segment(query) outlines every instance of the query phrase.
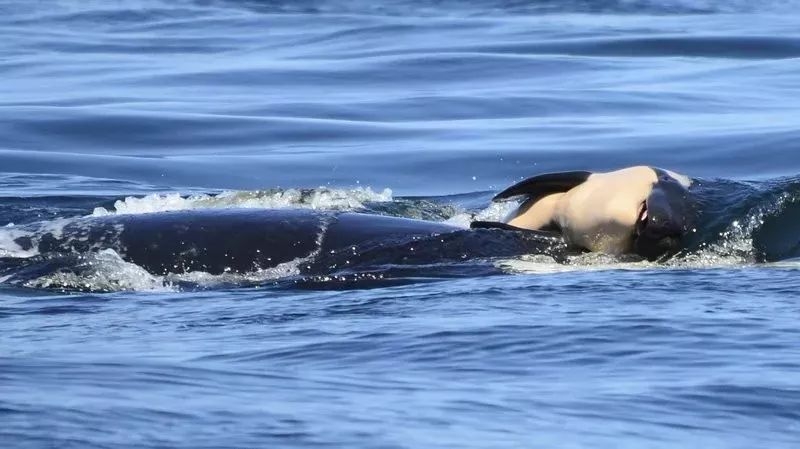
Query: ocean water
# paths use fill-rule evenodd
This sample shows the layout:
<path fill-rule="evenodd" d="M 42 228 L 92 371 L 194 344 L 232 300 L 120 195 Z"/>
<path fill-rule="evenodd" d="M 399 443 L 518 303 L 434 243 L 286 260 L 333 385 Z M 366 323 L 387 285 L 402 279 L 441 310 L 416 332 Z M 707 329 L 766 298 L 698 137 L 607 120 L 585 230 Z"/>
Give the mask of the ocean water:
<path fill-rule="evenodd" d="M 800 443 L 800 31 L 800 3 L 795 1 L 633 0 L 325 1 L 189 0 L 0 1 L 0 442 L 7 448 L 254 448 L 259 447 L 524 448 L 796 448 Z M 693 249 L 657 264 L 590 253 L 557 260 L 541 254 L 407 266 L 328 277 L 302 277 L 299 260 L 273 269 L 241 273 L 152 274 L 109 250 L 80 255 L 68 271 L 32 272 L 19 264 L 41 256 L 17 244 L 25 226 L 37 224 L 55 232 L 79 217 L 229 208 L 361 211 L 463 225 L 474 219 L 500 219 L 509 209 L 490 202 L 493 193 L 529 175 L 560 170 L 609 170 L 643 163 L 690 175 L 705 202 Z"/>

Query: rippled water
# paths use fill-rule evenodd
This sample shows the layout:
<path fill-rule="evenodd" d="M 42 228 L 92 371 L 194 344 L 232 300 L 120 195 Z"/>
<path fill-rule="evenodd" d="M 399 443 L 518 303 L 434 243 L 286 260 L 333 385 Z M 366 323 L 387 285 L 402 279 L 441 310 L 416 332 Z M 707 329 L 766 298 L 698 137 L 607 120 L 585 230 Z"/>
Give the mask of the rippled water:
<path fill-rule="evenodd" d="M 0 2 L 0 243 L 0 437 L 7 447 L 560 447 L 796 447 L 800 441 L 799 265 L 800 249 L 800 99 L 800 4 L 793 1 L 540 1 L 418 2 L 205 0 L 187 1 L 142 0 L 119 2 Z M 538 255 L 408 267 L 336 278 L 298 278 L 298 264 L 249 273 L 154 275 L 108 251 L 80 258 L 77 270 L 42 274 L 14 266 L 24 249 L 14 243 L 25 226 L 39 225 L 55 232 L 75 218 L 209 208 L 298 209 L 361 211 L 465 225 L 473 218 L 498 220 L 507 210 L 489 203 L 493 193 L 524 176 L 556 170 L 608 170 L 639 163 L 660 166 L 692 176 L 706 203 L 693 249 L 668 262 L 648 263 L 597 255 L 577 255 L 560 262 Z"/>

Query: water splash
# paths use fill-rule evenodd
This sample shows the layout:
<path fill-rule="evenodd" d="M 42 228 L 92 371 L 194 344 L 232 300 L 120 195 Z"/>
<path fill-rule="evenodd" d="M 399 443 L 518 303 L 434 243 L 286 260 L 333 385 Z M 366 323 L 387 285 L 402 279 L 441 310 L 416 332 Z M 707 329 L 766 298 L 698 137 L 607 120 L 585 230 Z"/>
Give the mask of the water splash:
<path fill-rule="evenodd" d="M 520 205 L 515 202 L 502 202 L 498 203 L 492 203 L 485 208 L 475 213 L 464 211 L 457 213 L 445 221 L 446 223 L 457 226 L 468 228 L 472 221 L 505 221 L 509 215 L 515 211 Z"/>
<path fill-rule="evenodd" d="M 82 255 L 78 264 L 68 270 L 62 270 L 27 281 L 23 285 L 30 288 L 39 288 L 105 292 L 126 291 L 172 291 L 176 289 L 161 277 L 153 275 L 138 265 L 124 261 L 118 253 L 111 249 L 107 249 Z"/>
<path fill-rule="evenodd" d="M 333 189 L 322 187 L 314 189 L 274 189 L 258 191 L 227 191 L 215 195 L 199 194 L 183 196 L 178 193 L 153 194 L 142 197 L 129 197 L 115 202 L 112 210 L 101 207 L 95 208 L 91 216 L 124 215 L 208 208 L 256 208 L 269 209 L 292 208 L 307 208 L 321 210 L 349 211 L 363 209 L 367 203 L 392 202 L 392 191 L 387 188 L 378 193 L 368 187 L 352 189 Z"/>
<path fill-rule="evenodd" d="M 30 237 L 31 233 L 15 227 L 13 223 L 7 224 L 7 226 L 0 228 L 0 257 L 23 258 L 33 257 L 39 253 L 35 248 L 25 249 L 17 243 L 17 239 Z"/>

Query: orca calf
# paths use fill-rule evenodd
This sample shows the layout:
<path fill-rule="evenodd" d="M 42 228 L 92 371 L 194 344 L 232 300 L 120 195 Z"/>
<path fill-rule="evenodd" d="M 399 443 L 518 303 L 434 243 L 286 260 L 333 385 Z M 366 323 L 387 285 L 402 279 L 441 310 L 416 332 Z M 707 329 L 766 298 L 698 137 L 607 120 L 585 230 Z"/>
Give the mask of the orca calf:
<path fill-rule="evenodd" d="M 561 234 L 569 245 L 589 251 L 616 254 L 635 253 L 651 261 L 675 254 L 682 248 L 685 235 L 691 231 L 696 213 L 694 200 L 690 191 L 692 179 L 667 170 L 645 166 L 638 166 L 605 173 L 580 171 L 545 174 L 526 179 L 502 191 L 493 198 L 494 202 L 522 197 L 523 203 L 507 220 L 503 227 L 557 232 Z M 491 227 L 492 223 L 480 222 L 473 227 Z"/>

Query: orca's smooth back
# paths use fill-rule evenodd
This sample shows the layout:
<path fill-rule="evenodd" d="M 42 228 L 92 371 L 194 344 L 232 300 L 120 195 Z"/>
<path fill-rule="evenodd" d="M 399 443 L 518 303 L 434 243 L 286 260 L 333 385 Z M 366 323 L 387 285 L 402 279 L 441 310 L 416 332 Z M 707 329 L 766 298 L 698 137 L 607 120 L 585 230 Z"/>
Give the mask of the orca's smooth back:
<path fill-rule="evenodd" d="M 362 245 L 366 242 L 383 242 L 409 239 L 415 237 L 420 237 L 455 232 L 463 229 L 451 225 L 435 222 L 380 215 L 355 213 L 342 213 L 337 215 L 330 221 L 322 241 L 322 251 L 330 251 L 353 246 Z"/>
<path fill-rule="evenodd" d="M 38 240 L 39 253 L 81 253 L 106 249 L 114 249 L 127 261 L 132 262 L 155 274 L 178 273 L 193 271 L 202 271 L 215 274 L 231 271 L 244 272 L 273 267 L 279 264 L 323 252 L 330 252 L 371 241 L 412 238 L 456 231 L 460 228 L 439 223 L 393 217 L 355 213 L 320 212 L 306 209 L 269 210 L 265 209 L 204 209 L 143 214 L 85 218 L 69 223 L 58 233 L 43 233 Z"/>
<path fill-rule="evenodd" d="M 244 273 L 274 267 L 285 262 L 304 260 L 298 268 L 302 274 L 328 274 L 349 270 L 370 270 L 382 267 L 402 265 L 426 265 L 536 253 L 561 257 L 568 249 L 561 236 L 546 232 L 503 228 L 465 229 L 443 223 L 371 214 L 293 209 L 199 209 L 145 214 L 79 218 L 54 231 L 52 223 L 44 223 L 28 237 L 17 239 L 16 243 L 24 249 L 36 248 L 45 260 L 54 260 L 47 255 L 78 257 L 83 254 L 109 249 L 116 251 L 124 260 L 135 263 L 155 275 L 200 271 L 215 274 L 230 272 Z"/>

